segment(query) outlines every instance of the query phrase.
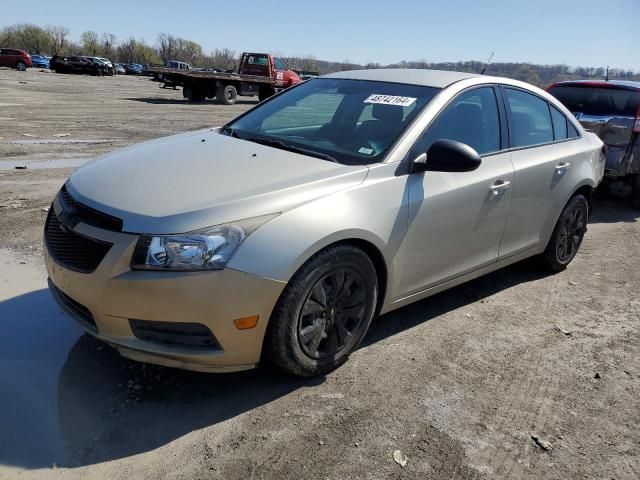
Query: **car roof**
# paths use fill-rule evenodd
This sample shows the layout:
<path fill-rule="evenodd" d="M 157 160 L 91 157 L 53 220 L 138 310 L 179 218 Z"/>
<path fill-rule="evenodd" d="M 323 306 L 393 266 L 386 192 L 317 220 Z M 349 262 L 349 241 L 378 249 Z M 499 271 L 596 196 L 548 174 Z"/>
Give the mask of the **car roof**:
<path fill-rule="evenodd" d="M 338 72 L 323 76 L 323 78 L 332 78 L 379 81 L 398 83 L 411 84 L 431 87 L 444 88 L 459 81 L 471 78 L 480 77 L 482 75 L 471 73 L 437 70 L 417 69 L 369 69 L 365 70 L 358 70 Z"/>
<path fill-rule="evenodd" d="M 551 87 L 560 86 L 587 86 L 611 88 L 620 87 L 626 89 L 631 89 L 640 91 L 640 82 L 636 81 L 614 80 L 570 80 L 566 81 L 563 81 L 552 84 Z"/>

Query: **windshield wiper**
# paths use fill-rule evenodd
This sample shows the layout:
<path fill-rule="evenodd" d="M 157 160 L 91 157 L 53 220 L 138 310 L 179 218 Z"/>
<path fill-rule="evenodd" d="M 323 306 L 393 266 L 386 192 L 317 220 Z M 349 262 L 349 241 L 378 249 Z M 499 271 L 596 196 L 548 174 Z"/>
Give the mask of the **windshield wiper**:
<path fill-rule="evenodd" d="M 264 139 L 253 137 L 245 137 L 242 139 L 264 145 L 310 156 L 330 161 L 335 163 L 339 163 L 337 159 L 327 154 L 291 145 L 280 140 Z"/>

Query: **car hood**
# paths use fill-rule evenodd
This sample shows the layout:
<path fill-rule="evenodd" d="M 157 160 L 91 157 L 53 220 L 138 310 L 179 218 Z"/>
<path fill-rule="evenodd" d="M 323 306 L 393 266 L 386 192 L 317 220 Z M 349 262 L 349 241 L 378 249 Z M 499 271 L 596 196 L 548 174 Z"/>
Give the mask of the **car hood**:
<path fill-rule="evenodd" d="M 67 183 L 67 190 L 79 201 L 90 207 L 123 219 L 123 231 L 139 233 L 183 233 L 214 225 L 285 211 L 312 200 L 358 185 L 365 179 L 368 169 L 364 166 L 347 166 L 242 140 L 219 134 L 217 129 L 208 129 L 158 139 L 113 152 L 88 163 L 76 170 Z"/>

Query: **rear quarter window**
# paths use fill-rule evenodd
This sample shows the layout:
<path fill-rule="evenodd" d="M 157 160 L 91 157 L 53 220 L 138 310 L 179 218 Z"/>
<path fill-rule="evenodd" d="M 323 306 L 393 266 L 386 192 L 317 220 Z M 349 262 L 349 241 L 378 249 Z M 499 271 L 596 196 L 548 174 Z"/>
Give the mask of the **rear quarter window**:
<path fill-rule="evenodd" d="M 595 116 L 635 116 L 638 109 L 638 105 L 640 93 L 632 90 L 628 90 L 612 88 L 591 87 L 583 86 L 555 86 L 548 91 L 559 100 L 572 112 Z"/>
<path fill-rule="evenodd" d="M 568 138 L 568 121 L 566 117 L 558 110 L 555 107 L 551 106 L 551 115 L 553 124 L 554 136 L 554 140 L 562 140 Z"/>

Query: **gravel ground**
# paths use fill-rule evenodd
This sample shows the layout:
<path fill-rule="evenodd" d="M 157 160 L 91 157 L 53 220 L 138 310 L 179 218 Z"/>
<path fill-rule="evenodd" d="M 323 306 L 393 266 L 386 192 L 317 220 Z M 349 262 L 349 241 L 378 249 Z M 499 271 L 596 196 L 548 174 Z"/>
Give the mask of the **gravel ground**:
<path fill-rule="evenodd" d="M 72 169 L 68 163 L 153 137 L 218 124 L 252 106 L 252 100 L 230 107 L 186 104 L 179 91 L 163 90 L 145 78 L 100 78 L 0 70 L 0 406 L 0 478 L 291 479 L 483 479 L 487 478 L 562 479 L 636 479 L 640 477 L 640 212 L 602 198 L 578 256 L 567 271 L 554 275 L 543 274 L 534 260 L 517 264 L 382 317 L 374 323 L 362 346 L 343 367 L 321 379 L 294 380 L 268 368 L 239 374 L 205 375 L 139 364 L 120 358 L 114 350 L 85 335 L 57 310 L 47 292 L 40 242 L 45 208 Z M 14 164 L 30 166 L 25 170 L 13 170 Z"/>

